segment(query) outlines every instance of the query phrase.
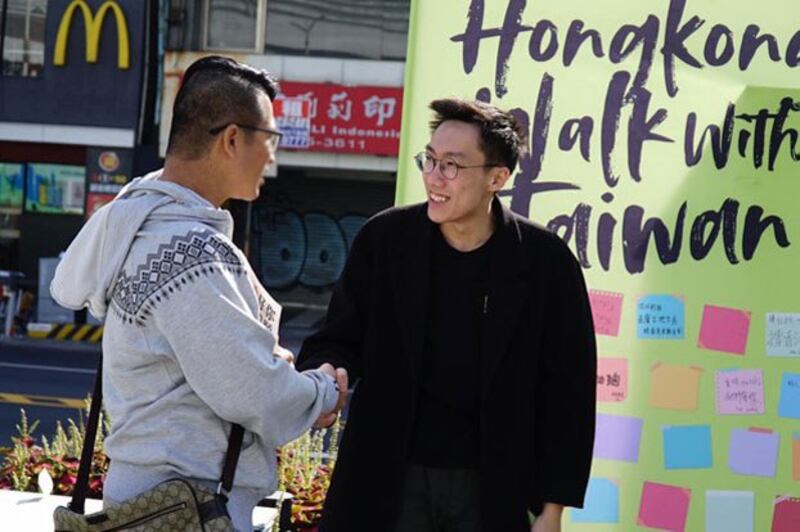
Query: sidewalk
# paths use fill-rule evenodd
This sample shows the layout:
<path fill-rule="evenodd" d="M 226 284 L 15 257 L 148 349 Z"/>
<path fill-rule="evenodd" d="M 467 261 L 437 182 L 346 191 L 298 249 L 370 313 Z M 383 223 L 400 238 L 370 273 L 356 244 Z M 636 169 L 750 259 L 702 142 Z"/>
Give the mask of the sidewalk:
<path fill-rule="evenodd" d="M 35 493 L 0 490 L 0 522 L 3 530 L 11 531 L 52 532 L 53 528 L 52 514 L 57 506 L 68 504 L 70 497 L 55 495 L 45 496 Z M 253 520 L 256 530 L 270 530 L 277 513 L 275 509 L 262 507 L 256 507 L 253 514 Z M 102 509 L 102 501 L 94 499 L 87 499 L 85 505 L 86 513 L 92 513 Z"/>

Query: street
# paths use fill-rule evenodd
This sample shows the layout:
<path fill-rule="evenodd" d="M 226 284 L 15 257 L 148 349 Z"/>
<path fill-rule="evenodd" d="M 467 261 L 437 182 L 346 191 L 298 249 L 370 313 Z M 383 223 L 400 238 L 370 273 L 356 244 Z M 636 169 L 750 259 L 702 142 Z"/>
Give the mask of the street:
<path fill-rule="evenodd" d="M 85 400 L 92 391 L 97 364 L 101 351 L 100 346 L 81 342 L 38 340 L 19 340 L 0 337 L 0 448 L 11 445 L 11 437 L 17 433 L 16 425 L 21 421 L 20 409 L 25 409 L 30 424 L 37 420 L 41 423 L 34 434 L 40 436 L 45 435 L 49 441 L 55 432 L 57 420 L 66 428 L 69 418 L 77 422 Z M 297 355 L 302 341 L 312 330 L 305 328 L 284 328 L 281 332 L 281 344 Z"/>
<path fill-rule="evenodd" d="M 100 350 L 99 346 L 66 342 L 1 339 L 0 344 L 0 447 L 11 445 L 10 436 L 17 434 L 16 426 L 21 420 L 20 409 L 25 409 L 30 423 L 39 420 L 39 426 L 34 434 L 39 436 L 43 435 L 50 439 L 55 432 L 57 420 L 66 427 L 69 419 L 78 422 L 80 414 L 79 409 L 92 389 L 95 370 Z"/>

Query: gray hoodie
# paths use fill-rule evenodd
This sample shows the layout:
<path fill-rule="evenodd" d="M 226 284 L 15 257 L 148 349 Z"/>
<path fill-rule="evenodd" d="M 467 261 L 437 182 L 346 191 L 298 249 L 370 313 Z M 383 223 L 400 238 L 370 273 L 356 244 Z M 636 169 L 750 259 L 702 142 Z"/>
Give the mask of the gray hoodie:
<path fill-rule="evenodd" d="M 105 449 L 112 462 L 167 478 L 175 476 L 212 480 L 219 480 L 231 422 L 243 425 L 246 433 L 234 485 L 269 493 L 276 488 L 275 448 L 305 433 L 321 413 L 333 410 L 338 396 L 333 379 L 315 370 L 301 373 L 274 356 L 281 308 L 261 286 L 242 252 L 231 242 L 232 222 L 229 212 L 217 208 L 191 190 L 173 183 L 158 181 L 159 172 L 134 180 L 110 203 L 93 215 L 67 250 L 58 267 L 50 290 L 58 304 L 75 309 L 86 307 L 98 318 L 106 317 L 103 344 L 104 367 L 103 382 L 104 404 L 113 424 Z"/>

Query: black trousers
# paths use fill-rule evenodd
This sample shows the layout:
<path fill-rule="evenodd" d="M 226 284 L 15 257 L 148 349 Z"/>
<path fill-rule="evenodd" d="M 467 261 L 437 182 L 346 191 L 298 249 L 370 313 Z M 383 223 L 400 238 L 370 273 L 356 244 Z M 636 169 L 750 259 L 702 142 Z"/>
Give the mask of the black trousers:
<path fill-rule="evenodd" d="M 407 467 L 403 499 L 400 504 L 401 508 L 394 532 L 480 532 L 480 505 L 478 472 L 474 469 L 455 469 L 435 468 L 411 464 Z"/>

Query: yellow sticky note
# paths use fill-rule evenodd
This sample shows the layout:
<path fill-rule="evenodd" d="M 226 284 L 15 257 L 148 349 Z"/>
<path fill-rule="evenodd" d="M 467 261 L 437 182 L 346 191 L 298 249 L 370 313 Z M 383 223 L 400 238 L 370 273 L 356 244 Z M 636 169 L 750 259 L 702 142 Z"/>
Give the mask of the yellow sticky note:
<path fill-rule="evenodd" d="M 667 364 L 658 362 L 651 367 L 651 386 L 649 403 L 651 407 L 687 411 L 693 411 L 697 410 L 700 380 L 703 369 L 695 366 L 682 366 Z"/>

